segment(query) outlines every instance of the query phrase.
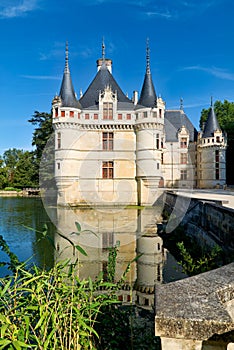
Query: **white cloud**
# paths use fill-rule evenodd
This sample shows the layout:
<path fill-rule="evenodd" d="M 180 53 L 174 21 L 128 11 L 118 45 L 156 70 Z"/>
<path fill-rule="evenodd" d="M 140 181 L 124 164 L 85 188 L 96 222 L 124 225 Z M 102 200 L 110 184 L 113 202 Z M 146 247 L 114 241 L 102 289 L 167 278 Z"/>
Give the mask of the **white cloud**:
<path fill-rule="evenodd" d="M 184 67 L 182 70 L 193 70 L 202 71 L 214 76 L 221 79 L 234 81 L 234 73 L 229 72 L 225 69 L 216 67 L 205 67 L 197 65 L 195 66 Z"/>
<path fill-rule="evenodd" d="M 41 80 L 59 80 L 62 78 L 57 76 L 39 75 L 21 75 L 22 78 L 30 79 Z"/>
<path fill-rule="evenodd" d="M 1 1 L 0 8 L 0 18 L 12 18 L 19 17 L 23 16 L 32 11 L 33 11 L 39 7 L 39 1 L 41 0 L 26 0 L 18 1 L 20 0 L 15 0 L 13 1 Z"/>
<path fill-rule="evenodd" d="M 168 19 L 174 17 L 169 11 L 163 12 L 153 11 L 150 11 L 146 12 L 146 15 L 149 17 L 162 17 Z"/>

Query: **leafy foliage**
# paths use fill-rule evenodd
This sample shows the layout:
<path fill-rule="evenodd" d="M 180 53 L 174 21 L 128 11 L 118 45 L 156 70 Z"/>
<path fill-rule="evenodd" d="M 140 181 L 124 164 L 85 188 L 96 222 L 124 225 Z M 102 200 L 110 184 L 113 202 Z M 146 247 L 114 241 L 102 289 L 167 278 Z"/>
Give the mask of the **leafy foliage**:
<path fill-rule="evenodd" d="M 116 299 L 112 290 L 113 285 L 98 279 L 94 282 L 89 278 L 85 280 L 81 280 L 71 271 L 66 273 L 66 267 L 68 262 L 56 264 L 50 271 L 41 270 L 36 267 L 29 271 L 19 267 L 13 277 L 1 279 L 0 284 L 0 330 L 1 334 L 0 345 L 2 349 L 6 347 L 10 349 L 10 344 L 12 348 L 21 349 L 27 347 L 44 350 L 47 349 L 94 349 L 93 338 L 98 336 L 94 328 L 97 316 L 101 307 L 116 302 Z M 105 289 L 107 293 L 97 293 L 101 289 Z"/>
<path fill-rule="evenodd" d="M 30 187 L 37 187 L 37 179 L 36 164 L 35 159 L 34 152 L 25 151 L 14 148 L 5 151 L 3 155 L 2 159 L 0 159 L 0 188 L 11 187 L 17 188 Z"/>
<path fill-rule="evenodd" d="M 24 267 L 10 250 L 6 242 L 2 238 L 0 245 L 9 256 L 11 261 L 9 268 L 14 272 L 12 276 L 0 279 L 0 349 L 54 349 L 68 350 L 109 349 L 116 350 L 121 348 L 138 349 L 160 349 L 159 338 L 154 337 L 153 320 L 145 333 L 145 324 L 138 325 L 136 321 L 134 326 L 131 318 L 137 319 L 138 315 L 131 307 L 125 308 L 118 307 L 117 292 L 124 281 L 126 275 L 130 268 L 130 261 L 122 277 L 118 282 L 114 283 L 115 266 L 117 253 L 117 247 L 110 248 L 107 271 L 108 270 L 107 280 L 104 280 L 102 274 L 93 281 L 90 277 L 82 280 L 76 275 L 76 265 L 67 261 L 58 263 L 48 271 L 35 266 L 29 270 Z M 47 239 L 54 246 L 53 240 L 47 234 L 49 228 L 45 225 L 41 233 L 43 239 Z M 70 244 L 82 254 L 87 255 L 81 247 L 76 245 L 65 236 L 59 233 Z M 83 232 L 80 225 L 77 221 L 75 224 L 77 231 L 73 233 L 79 235 Z"/>
<path fill-rule="evenodd" d="M 33 133 L 32 141 L 32 145 L 36 147 L 35 153 L 36 159 L 40 162 L 44 148 L 45 148 L 46 144 L 50 137 L 53 131 L 52 124 L 52 117 L 51 113 L 48 113 L 35 111 L 34 114 L 31 119 L 28 120 L 28 122 L 35 126 L 37 126 L 36 127 Z"/>
<path fill-rule="evenodd" d="M 34 157 L 35 155 L 36 171 L 37 181 L 39 184 L 39 169 L 41 169 L 40 179 L 42 183 L 40 183 L 42 187 L 50 187 L 54 185 L 54 181 L 53 177 L 54 173 L 54 141 L 53 136 L 52 117 L 51 113 L 48 113 L 35 111 L 33 117 L 27 121 L 36 127 L 33 133 L 32 141 L 32 145 L 35 146 Z"/>
<path fill-rule="evenodd" d="M 221 252 L 222 251 L 220 247 L 216 245 L 210 252 L 200 257 L 194 258 L 185 247 L 184 242 L 179 242 L 178 241 L 177 246 L 179 249 L 181 257 L 181 259 L 178 263 L 182 266 L 182 269 L 184 273 L 190 276 L 196 275 L 213 269 L 217 267 L 217 262 L 216 260 L 219 256 Z"/>

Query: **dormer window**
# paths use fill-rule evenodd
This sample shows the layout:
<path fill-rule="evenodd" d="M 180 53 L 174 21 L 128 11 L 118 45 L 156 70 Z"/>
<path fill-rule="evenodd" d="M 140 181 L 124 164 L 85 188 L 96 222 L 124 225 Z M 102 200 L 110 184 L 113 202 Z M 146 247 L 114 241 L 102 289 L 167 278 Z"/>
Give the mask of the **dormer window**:
<path fill-rule="evenodd" d="M 111 102 L 103 102 L 103 119 L 107 120 L 108 119 L 113 119 L 113 103 Z"/>
<path fill-rule="evenodd" d="M 182 137 L 180 140 L 180 148 L 187 148 L 187 138 Z"/>

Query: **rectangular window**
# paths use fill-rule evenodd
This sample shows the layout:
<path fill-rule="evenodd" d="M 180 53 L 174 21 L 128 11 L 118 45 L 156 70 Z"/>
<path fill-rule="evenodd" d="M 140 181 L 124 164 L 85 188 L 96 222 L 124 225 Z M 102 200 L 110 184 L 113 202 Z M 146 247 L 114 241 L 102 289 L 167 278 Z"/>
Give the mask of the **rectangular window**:
<path fill-rule="evenodd" d="M 61 134 L 59 131 L 57 134 L 57 148 L 60 149 L 61 147 Z"/>
<path fill-rule="evenodd" d="M 153 113 L 153 117 L 156 118 L 157 118 L 157 112 L 155 110 Z"/>
<path fill-rule="evenodd" d="M 78 119 L 80 119 L 80 113 L 78 113 Z"/>
<path fill-rule="evenodd" d="M 160 144 L 160 140 L 158 132 L 156 135 L 156 149 L 159 149 Z"/>
<path fill-rule="evenodd" d="M 161 148 L 165 147 L 164 146 L 164 139 L 162 137 L 161 142 Z"/>
<path fill-rule="evenodd" d="M 60 170 L 60 163 L 57 163 L 57 169 Z"/>
<path fill-rule="evenodd" d="M 122 120 L 122 114 L 118 114 L 118 120 Z"/>
<path fill-rule="evenodd" d="M 180 164 L 187 164 L 187 153 L 181 153 L 180 156 Z"/>
<path fill-rule="evenodd" d="M 103 232 L 102 237 L 102 247 L 103 249 L 107 249 L 114 246 L 114 233 L 112 232 Z"/>
<path fill-rule="evenodd" d="M 159 118 L 163 117 L 162 116 L 162 109 L 159 109 Z"/>
<path fill-rule="evenodd" d="M 164 162 L 164 155 L 165 154 L 161 153 L 161 164 L 165 163 Z"/>
<path fill-rule="evenodd" d="M 187 138 L 181 138 L 180 143 L 180 148 L 187 148 Z"/>
<path fill-rule="evenodd" d="M 102 178 L 105 179 L 113 179 L 114 177 L 114 162 L 112 161 L 107 161 L 102 163 Z"/>
<path fill-rule="evenodd" d="M 88 120 L 89 118 L 89 114 L 87 112 L 85 115 L 85 119 Z"/>
<path fill-rule="evenodd" d="M 103 105 L 103 119 L 107 120 L 108 119 L 113 119 L 113 103 L 108 102 L 104 102 Z"/>
<path fill-rule="evenodd" d="M 143 112 L 143 117 L 146 118 L 147 118 L 147 112 Z"/>
<path fill-rule="evenodd" d="M 181 180 L 187 180 L 187 170 L 181 170 L 181 178 L 180 176 Z"/>
<path fill-rule="evenodd" d="M 65 117 L 65 111 L 61 111 L 61 117 Z"/>
<path fill-rule="evenodd" d="M 58 117 L 58 108 L 55 108 L 55 117 Z"/>
<path fill-rule="evenodd" d="M 215 153 L 215 176 L 216 180 L 219 180 L 220 176 L 219 165 L 220 158 L 219 154 L 219 150 L 216 150 Z"/>
<path fill-rule="evenodd" d="M 131 114 L 127 114 L 126 118 L 127 120 L 131 120 Z"/>
<path fill-rule="evenodd" d="M 109 150 L 107 151 L 113 150 L 113 136 L 114 138 L 113 132 L 103 132 L 102 136 L 102 140 L 103 150 Z"/>
<path fill-rule="evenodd" d="M 74 117 L 74 111 L 70 111 L 70 117 Z"/>
<path fill-rule="evenodd" d="M 98 114 L 94 114 L 94 120 L 97 120 L 98 118 Z"/>

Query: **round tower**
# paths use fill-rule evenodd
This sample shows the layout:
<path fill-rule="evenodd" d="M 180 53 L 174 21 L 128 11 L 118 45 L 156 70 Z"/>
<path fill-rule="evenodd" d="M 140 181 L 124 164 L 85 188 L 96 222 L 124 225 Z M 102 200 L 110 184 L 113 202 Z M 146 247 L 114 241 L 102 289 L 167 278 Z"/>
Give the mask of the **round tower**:
<path fill-rule="evenodd" d="M 222 131 L 219 125 L 214 109 L 212 99 L 211 104 L 207 120 L 202 131 L 198 135 L 197 158 L 197 162 L 198 166 L 197 169 L 198 188 L 216 188 L 223 187 L 226 183 L 226 150 L 227 146 L 226 137 Z"/>
<path fill-rule="evenodd" d="M 73 160 L 74 156 L 71 152 L 71 146 L 79 136 L 79 130 L 77 130 L 77 120 L 79 119 L 81 111 L 81 105 L 76 96 L 73 85 L 69 67 L 68 46 L 66 42 L 65 65 L 64 72 L 59 95 L 55 96 L 52 102 L 52 106 L 53 124 L 55 140 L 55 178 L 58 191 L 57 202 L 62 205 L 66 204 L 66 196 L 67 188 L 71 186 L 77 178 L 77 174 L 76 170 L 77 166 L 73 166 Z"/>
<path fill-rule="evenodd" d="M 157 200 L 159 183 L 162 177 L 161 174 L 161 170 L 162 154 L 165 140 L 164 125 L 165 102 L 163 101 L 161 97 L 157 97 L 152 79 L 150 67 L 150 58 L 148 42 L 147 40 L 146 59 L 146 71 L 138 105 L 136 107 L 136 122 L 135 126 L 136 134 L 136 174 L 138 185 L 138 203 L 141 205 L 152 205 Z"/>

